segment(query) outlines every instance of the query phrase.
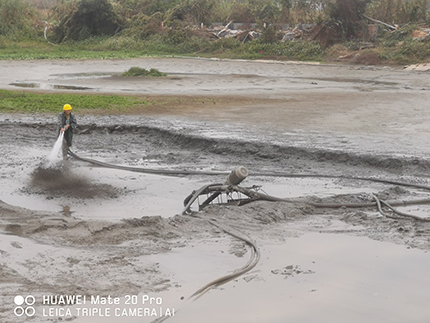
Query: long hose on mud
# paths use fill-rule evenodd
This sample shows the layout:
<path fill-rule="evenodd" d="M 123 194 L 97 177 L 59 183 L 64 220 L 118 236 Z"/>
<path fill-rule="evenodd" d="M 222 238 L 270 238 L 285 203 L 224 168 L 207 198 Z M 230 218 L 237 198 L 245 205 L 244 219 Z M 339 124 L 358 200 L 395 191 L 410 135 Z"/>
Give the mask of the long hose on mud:
<path fill-rule="evenodd" d="M 179 170 L 151 169 L 119 165 L 115 165 L 87 158 L 82 158 L 69 150 L 68 153 L 77 160 L 88 162 L 103 167 L 143 173 L 175 176 L 182 175 L 204 175 L 209 176 L 228 175 L 228 172 L 205 171 L 183 170 Z M 276 173 L 278 172 L 268 173 L 261 172 L 259 173 L 250 173 L 249 176 L 283 177 L 290 178 L 330 178 L 367 181 L 400 186 L 418 188 L 430 191 L 430 186 L 418 184 L 368 177 L 358 177 L 338 175 L 306 174 Z M 395 213 L 404 216 L 410 217 L 420 221 L 425 221 L 430 222 L 430 219 L 422 218 L 401 212 L 393 208 L 393 206 L 402 206 L 424 204 L 430 204 L 430 199 L 422 199 L 413 201 L 398 201 L 382 202 Z M 379 207 L 378 201 L 371 203 L 319 203 L 307 202 L 304 203 L 319 208 L 339 208 L 343 207 L 352 208 L 356 208 Z M 280 198 L 257 192 L 251 192 L 260 199 L 271 201 L 290 202 L 292 204 L 293 200 Z M 192 203 L 202 191 L 211 186 L 221 185 L 219 184 L 210 184 L 203 187 L 193 195 L 186 206 L 185 211 L 190 207 Z M 236 186 L 239 191 L 244 189 Z M 382 215 L 386 214 L 381 212 Z"/>
<path fill-rule="evenodd" d="M 143 168 L 130 166 L 118 165 L 103 162 L 88 158 L 84 158 L 77 155 L 70 150 L 68 150 L 69 155 L 78 160 L 94 164 L 103 167 L 150 174 L 169 175 L 203 175 L 210 176 L 227 175 L 231 172 L 213 171 L 178 170 L 154 169 Z M 430 190 L 430 186 L 423 185 L 419 184 L 396 181 L 381 179 L 370 177 L 360 177 L 337 175 L 307 174 L 280 173 L 276 172 L 266 173 L 268 172 L 257 172 L 253 173 L 250 173 L 249 176 L 277 177 L 298 178 L 331 178 L 368 181 L 409 187 L 425 189 L 426 190 Z"/>
<path fill-rule="evenodd" d="M 238 239 L 243 241 L 248 244 L 251 248 L 251 256 L 247 264 L 242 268 L 236 271 L 231 274 L 221 277 L 209 283 L 202 287 L 193 294 L 190 298 L 194 298 L 196 299 L 200 297 L 205 293 L 211 289 L 217 287 L 226 283 L 244 274 L 252 269 L 256 266 L 259 261 L 261 255 L 259 250 L 256 244 L 252 240 L 252 239 L 242 232 L 240 230 L 236 229 L 237 232 L 233 232 L 230 228 L 226 228 L 212 220 L 207 220 L 210 224 L 222 230 L 228 234 Z M 204 219 L 199 217 L 197 218 Z"/>
<path fill-rule="evenodd" d="M 235 233 L 231 228 L 227 228 L 217 223 L 213 220 L 208 220 L 204 218 L 197 215 L 192 215 L 192 217 L 207 221 L 212 225 L 220 229 L 231 236 L 240 240 L 248 244 L 251 248 L 251 254 L 250 258 L 246 264 L 241 268 L 228 275 L 223 276 L 212 281 L 200 288 L 189 297 L 190 300 L 196 300 L 201 297 L 207 292 L 213 288 L 217 287 L 229 282 L 234 279 L 241 276 L 255 267 L 258 263 L 260 259 L 261 255 L 260 251 L 256 244 L 248 235 L 237 229 Z M 169 316 L 165 316 L 154 320 L 152 323 L 159 323 L 163 322 L 169 318 Z"/>
<path fill-rule="evenodd" d="M 248 235 L 237 229 L 235 233 L 231 228 L 227 228 L 217 223 L 213 220 L 208 220 L 204 218 L 197 215 L 192 215 L 192 217 L 207 221 L 212 225 L 220 229 L 231 236 L 240 240 L 248 244 L 251 248 L 251 254 L 250 258 L 246 264 L 241 268 L 228 275 L 218 278 L 208 283 L 200 288 L 189 297 L 190 300 L 196 300 L 202 296 L 207 292 L 213 288 L 217 287 L 229 282 L 234 279 L 244 274 L 254 268 L 258 263 L 260 259 L 261 255 L 260 251 L 256 244 Z M 169 316 L 165 316 L 154 320 L 152 323 L 159 323 L 163 322 L 169 318 Z"/>

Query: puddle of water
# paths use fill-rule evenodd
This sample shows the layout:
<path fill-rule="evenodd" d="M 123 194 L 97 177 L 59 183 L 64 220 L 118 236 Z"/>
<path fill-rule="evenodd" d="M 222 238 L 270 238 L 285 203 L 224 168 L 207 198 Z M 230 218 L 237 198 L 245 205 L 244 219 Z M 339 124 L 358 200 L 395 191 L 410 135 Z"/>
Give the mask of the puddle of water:
<path fill-rule="evenodd" d="M 282 198 L 294 198 L 306 196 L 317 196 L 321 198 L 341 194 L 345 194 L 374 193 L 387 187 L 386 185 L 375 183 L 364 183 L 357 181 L 341 182 L 337 179 L 323 178 L 299 178 L 253 177 L 246 180 L 253 184 L 262 185 L 262 188 L 267 194 Z"/>
<path fill-rule="evenodd" d="M 374 241 L 367 238 L 333 234 L 310 233 L 297 238 L 289 238 L 284 245 L 260 244 L 262 256 L 256 268 L 249 273 L 216 289 L 211 290 L 195 301 L 187 300 L 192 293 L 207 283 L 243 266 L 248 259 L 249 253 L 240 259 L 222 251 L 229 249 L 226 241 L 199 241 L 190 246 L 174 250 L 170 253 L 147 256 L 148 260 L 157 262 L 163 272 L 169 273 L 178 285 L 166 292 L 149 294 L 148 296 L 161 299 L 162 305 L 141 305 L 143 294 L 136 295 L 140 304 L 127 306 L 131 308 L 141 307 L 175 309 L 175 315 L 165 322 L 180 323 L 205 322 L 209 323 L 230 322 L 238 323 L 261 322 L 269 323 L 302 322 L 338 323 L 387 322 L 393 323 L 416 322 L 428 322 L 430 318 L 428 309 L 430 281 L 427 271 L 430 265 L 430 255 L 426 252 L 388 243 Z M 112 317 L 97 317 L 97 321 L 105 323 L 118 322 L 153 322 L 158 317 Z M 95 317 L 78 317 L 74 322 L 81 323 L 93 322 Z M 107 305 L 113 314 L 117 307 L 124 308 L 124 306 Z"/>
<path fill-rule="evenodd" d="M 77 73 L 57 74 L 53 74 L 49 75 L 58 79 L 73 79 L 71 80 L 86 78 L 92 79 L 95 78 L 102 78 L 111 77 L 115 75 L 115 73 L 111 72 L 110 73 L 98 72 L 90 72 L 86 73 Z"/>
<path fill-rule="evenodd" d="M 89 200 L 85 202 L 72 203 L 71 209 L 75 212 L 74 216 L 85 218 L 112 220 L 117 220 L 125 218 L 159 215 L 163 217 L 169 217 L 182 212 L 184 208 L 183 201 L 193 191 L 209 183 L 224 182 L 225 176 L 213 177 L 179 177 L 134 173 L 121 170 L 102 168 L 79 169 L 81 174 L 97 182 L 127 189 L 128 193 L 115 199 L 107 200 Z M 279 197 L 292 198 L 302 196 L 316 195 L 324 197 L 336 194 L 357 193 L 366 192 L 370 194 L 378 190 L 373 187 L 346 187 L 337 183 L 333 180 L 308 178 L 304 179 L 291 179 L 279 178 L 272 183 L 268 182 L 262 182 L 264 192 Z M 258 184 L 258 180 L 252 178 L 242 182 L 243 186 Z M 196 202 L 192 208 L 193 212 L 199 210 Z M 199 201 L 205 200 L 206 196 L 202 196 Z M 63 204 L 68 202 L 63 200 Z"/>
<path fill-rule="evenodd" d="M 94 88 L 86 87 L 77 86 L 63 85 L 53 85 L 52 88 L 54 89 L 58 89 L 75 90 L 91 90 Z"/>
<path fill-rule="evenodd" d="M 89 87 L 76 86 L 68 85 L 57 85 L 34 83 L 10 83 L 9 85 L 26 88 L 35 88 L 50 89 L 71 90 L 76 90 L 80 91 L 85 90 L 93 90 L 93 88 Z"/>
<path fill-rule="evenodd" d="M 243 257 L 239 258 L 226 252 L 229 248 L 230 241 L 227 239 L 212 239 L 203 241 L 195 241 L 190 246 L 173 250 L 167 254 L 161 254 L 145 256 L 145 262 L 153 262 L 158 264 L 161 271 L 172 277 L 171 282 L 177 285 L 168 291 L 156 293 L 141 293 L 137 295 L 138 304 L 134 305 L 124 306 L 127 298 L 121 297 L 120 306 L 102 306 L 103 309 L 110 308 L 111 317 L 97 317 L 97 321 L 105 323 L 126 322 L 148 322 L 152 322 L 161 316 L 148 316 L 132 317 L 123 315 L 115 316 L 116 311 L 121 313 L 124 308 L 142 308 L 146 307 L 151 310 L 156 309 L 158 315 L 161 307 L 164 315 L 168 308 L 176 316 L 179 309 L 184 306 L 193 306 L 194 303 L 189 298 L 196 290 L 215 278 L 221 277 L 235 269 L 241 268 L 248 261 L 249 253 Z M 80 316 L 73 322 L 80 323 L 90 323 L 94 322 L 94 317 L 86 317 Z M 162 304 L 151 303 L 147 302 L 142 304 L 143 297 L 147 296 L 160 299 Z M 169 322 L 173 316 L 166 321 Z"/>
<path fill-rule="evenodd" d="M 25 194 L 19 191 L 28 181 L 29 175 L 20 181 L 15 178 L 13 183 L 6 181 L 0 184 L 0 200 L 12 205 L 38 210 L 62 212 L 64 204 L 70 207 L 69 212 L 73 212 L 74 216 L 82 218 L 100 219 L 116 221 L 125 218 L 139 218 L 143 216 L 150 216 L 159 215 L 163 217 L 170 217 L 180 213 L 184 210 L 183 201 L 192 192 L 209 183 L 223 183 L 226 176 L 190 177 L 178 177 L 136 173 L 114 169 L 91 167 L 78 167 L 74 171 L 93 183 L 100 184 L 107 184 L 117 188 L 123 189 L 128 193 L 112 199 L 102 198 L 83 199 L 67 197 L 56 197 L 37 194 Z M 357 194 L 362 193 L 371 194 L 387 187 L 377 183 L 367 183 L 360 185 L 354 182 L 350 184 L 330 179 L 312 178 L 278 178 L 248 177 L 241 185 L 245 187 L 255 185 L 262 185 L 262 192 L 281 198 L 291 198 L 314 195 L 324 197 L 340 194 Z M 192 210 L 197 211 L 198 205 L 194 204 Z"/>
<path fill-rule="evenodd" d="M 99 182 L 126 189 L 129 192 L 125 195 L 120 196 L 116 199 L 106 200 L 86 201 L 85 204 L 75 204 L 73 208 L 75 216 L 86 218 L 113 220 L 117 220 L 125 218 L 139 218 L 143 216 L 150 216 L 159 215 L 163 217 L 170 217 L 181 213 L 183 209 L 184 192 L 190 192 L 194 189 L 203 185 L 200 179 L 181 177 L 174 177 L 135 173 L 119 170 L 103 168 L 92 168 L 82 170 L 89 178 L 93 178 Z"/>
<path fill-rule="evenodd" d="M 12 176 L 7 175 L 7 167 L 0 183 L 0 200 L 9 204 L 35 210 L 59 212 L 64 212 L 63 207 L 68 206 L 71 213 L 76 217 L 116 221 L 125 218 L 139 218 L 143 216 L 159 215 L 163 217 L 170 217 L 183 211 L 183 201 L 192 192 L 209 183 L 223 183 L 226 176 L 193 176 L 181 177 L 153 175 L 106 168 L 90 167 L 86 164 L 75 163 L 73 171 L 87 179 L 90 183 L 110 185 L 115 188 L 124 189 L 128 193 L 111 199 L 105 198 L 84 199 L 67 197 L 57 197 L 44 194 L 29 194 L 22 190 L 26 188 L 31 178 L 30 174 L 36 166 L 50 152 L 32 148 L 18 153 L 15 157 L 19 161 L 30 156 L 34 161 L 31 168 L 28 164 Z M 264 193 L 283 198 L 293 198 L 314 195 L 320 197 L 325 197 L 337 194 L 368 194 L 377 192 L 389 187 L 380 183 L 351 181 L 323 178 L 281 178 L 250 176 L 240 184 L 245 187 L 254 185 L 261 185 Z M 427 208 L 422 205 L 400 209 L 405 212 L 427 217 L 429 213 Z M 4 165 L 10 165 L 8 160 L 4 160 Z M 427 194 L 416 198 L 426 198 Z M 197 211 L 197 204 L 192 208 Z"/>
<path fill-rule="evenodd" d="M 10 83 L 9 85 L 15 86 L 17 87 L 32 88 L 36 88 L 40 87 L 40 84 L 38 83 Z"/>
<path fill-rule="evenodd" d="M 307 234 L 299 238 L 288 239 L 285 245 L 265 245 L 261 247 L 262 257 L 256 269 L 247 275 L 248 281 L 242 278 L 228 284 L 219 289 L 211 291 L 198 300 L 181 308 L 169 322 L 233 322 L 237 323 L 260 322 L 270 323 L 293 322 L 316 322 L 325 323 L 348 322 L 352 323 L 373 322 L 429 322 L 430 314 L 428 310 L 430 281 L 427 271 L 430 265 L 430 255 L 424 251 L 410 249 L 400 246 L 368 239 L 331 234 Z M 170 269 L 179 277 L 189 277 L 189 266 L 182 267 L 179 261 Z M 162 264 L 167 260 L 159 259 Z M 175 263 L 170 258 L 168 263 Z"/>
<path fill-rule="evenodd" d="M 83 167 L 75 170 L 81 176 L 96 184 L 107 184 L 120 189 L 124 189 L 127 193 L 116 198 L 98 198 L 86 199 L 67 197 L 59 197 L 36 194 L 27 194 L 20 192 L 21 187 L 28 184 L 20 182 L 11 183 L 5 182 L 0 184 L 0 200 L 6 203 L 35 210 L 44 211 L 63 212 L 63 206 L 67 205 L 75 217 L 86 219 L 93 219 L 117 221 L 126 218 L 139 218 L 143 216 L 152 216 L 159 215 L 163 217 L 170 217 L 183 212 L 183 199 L 194 190 L 207 183 L 200 178 L 175 177 L 144 174 L 105 168 L 87 168 Z"/>

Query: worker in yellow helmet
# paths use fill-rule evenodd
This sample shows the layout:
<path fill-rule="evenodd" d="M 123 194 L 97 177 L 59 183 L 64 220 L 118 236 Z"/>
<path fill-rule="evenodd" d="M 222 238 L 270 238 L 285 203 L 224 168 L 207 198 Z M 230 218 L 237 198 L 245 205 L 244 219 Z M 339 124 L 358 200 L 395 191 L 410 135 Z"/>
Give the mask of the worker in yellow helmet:
<path fill-rule="evenodd" d="M 73 135 L 73 131 L 77 126 L 77 121 L 75 115 L 71 112 L 72 108 L 70 104 L 65 104 L 63 107 L 63 111 L 59 113 L 58 118 L 58 134 L 64 132 L 63 154 L 63 158 L 67 156 L 67 152 L 69 148 L 72 144 Z"/>

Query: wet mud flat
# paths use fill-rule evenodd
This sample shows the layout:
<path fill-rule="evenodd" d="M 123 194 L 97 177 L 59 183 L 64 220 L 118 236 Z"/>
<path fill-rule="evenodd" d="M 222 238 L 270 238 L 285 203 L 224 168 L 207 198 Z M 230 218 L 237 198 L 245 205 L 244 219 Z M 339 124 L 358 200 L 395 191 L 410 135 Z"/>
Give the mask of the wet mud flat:
<path fill-rule="evenodd" d="M 286 320 L 336 322 L 346 319 L 350 322 L 413 319 L 422 323 L 429 317 L 426 309 L 428 280 L 425 271 L 429 263 L 430 223 L 402 217 L 388 218 L 381 215 L 376 208 L 314 208 L 309 202 L 333 203 L 372 202 L 372 193 L 385 200 L 411 200 L 428 196 L 427 190 L 328 176 L 337 175 L 388 179 L 427 185 L 427 178 L 415 174 L 424 174 L 428 166 L 424 158 L 397 157 L 300 148 L 264 142 L 265 134 L 257 141 L 220 136 L 216 138 L 169 126 L 171 120 L 161 118 L 158 125 L 133 125 L 120 117 L 113 125 L 94 125 L 91 118 L 83 118 L 72 150 L 79 155 L 115 164 L 144 168 L 178 170 L 230 171 L 238 165 L 246 165 L 251 174 L 243 185 L 261 185 L 266 193 L 293 199 L 290 203 L 261 201 L 242 206 L 211 206 L 190 215 L 181 215 L 183 199 L 193 190 L 209 182 L 222 182 L 226 175 L 168 176 L 143 174 L 99 167 L 73 159 L 65 160 L 60 169 L 46 170 L 41 167 L 53 144 L 53 125 L 47 118 L 45 122 L 21 123 L 12 118 L 2 124 L 2 197 L 11 203 L 1 205 L 2 253 L 3 317 L 6 322 L 27 321 L 13 313 L 15 295 L 33 295 L 37 301 L 34 322 L 62 321 L 91 322 L 95 317 L 104 322 L 152 322 L 166 316 L 167 309 L 177 311 L 167 321 L 178 322 L 217 321 L 248 322 L 255 318 L 267 322 L 281 322 Z M 261 260 L 253 270 L 224 285 L 211 290 L 195 301 L 187 299 L 198 289 L 210 281 L 245 265 L 252 253 L 248 245 L 213 225 L 211 220 L 225 227 L 235 228 L 253 239 L 261 250 Z M 120 305 L 89 304 L 84 307 L 94 314 L 82 315 L 80 304 L 58 305 L 42 304 L 44 295 L 114 295 L 121 298 Z M 161 298 L 164 305 L 125 304 L 127 295 L 135 295 L 139 300 L 148 295 Z M 426 218 L 430 209 L 425 205 L 401 207 L 404 212 L 414 213 Z M 315 178 L 299 178 L 267 176 L 263 173 L 294 174 L 314 174 Z M 123 308 L 146 308 L 151 312 L 128 312 Z M 151 209 L 141 209 L 152 200 L 160 202 Z M 24 149 L 15 147 L 14 140 L 21 140 Z M 393 303 L 406 305 L 393 308 Z"/>
<path fill-rule="evenodd" d="M 290 70 L 299 73 L 290 84 L 297 88 L 306 83 L 310 94 L 289 93 L 285 106 L 271 100 L 263 112 L 259 101 L 246 106 L 235 104 L 208 111 L 196 105 L 183 110 L 151 111 L 132 116 L 79 116 L 79 126 L 72 149 L 77 155 L 113 164 L 151 169 L 194 170 L 225 175 L 156 175 L 101 167 L 71 158 L 54 170 L 41 167 L 55 140 L 55 121 L 52 116 L 0 115 L 0 122 L 0 233 L 0 283 L 2 288 L 0 316 L 4 322 L 27 322 L 30 318 L 13 313 L 19 307 L 34 307 L 33 322 L 158 322 L 165 317 L 167 322 L 314 322 L 428 322 L 429 282 L 427 274 L 430 244 L 429 207 L 425 204 L 398 206 L 398 210 L 421 217 L 424 221 L 395 214 L 384 207 L 384 216 L 374 206 L 358 208 L 314 206 L 320 204 L 375 203 L 374 196 L 385 201 L 410 201 L 429 198 L 427 189 L 397 184 L 401 182 L 429 186 L 426 133 L 424 127 L 427 116 L 420 103 L 427 101 L 427 92 L 420 88 L 423 75 L 403 74 L 393 70 L 377 70 L 390 77 L 376 80 L 373 69 L 351 69 L 357 75 L 331 79 L 315 74 L 315 82 L 335 90 L 312 89 L 310 72 L 295 65 Z M 290 199 L 282 202 L 257 201 L 244 205 L 210 205 L 199 212 L 183 215 L 183 198 L 207 183 L 222 183 L 229 172 L 242 164 L 250 173 L 242 186 L 258 185 L 267 194 Z M 260 258 L 256 266 L 231 281 L 210 289 L 198 298 L 191 295 L 211 281 L 245 267 L 255 255 L 248 243 L 231 235 L 230 230 L 247 237 L 258 246 Z M 273 67 L 258 70 L 258 77 L 251 77 L 249 65 L 243 64 L 239 85 L 246 87 L 268 81 L 265 77 Z M 70 304 L 43 303 L 46 295 L 80 295 L 88 300 L 85 305 L 75 301 Z M 117 305 L 90 301 L 96 296 L 120 298 Z M 299 98 L 328 99 L 319 110 Z M 16 304 L 16 295 L 34 296 L 35 304 Z M 369 96 L 374 105 L 363 102 L 353 111 L 346 104 Z M 405 101 L 388 103 L 391 90 L 402 93 Z M 415 112 L 396 117 L 404 105 L 410 102 Z M 214 71 L 223 70 L 222 62 L 213 62 Z M 204 74 L 198 64 L 193 64 L 194 72 Z M 383 179 L 393 183 L 369 181 L 365 178 Z M 148 296 L 158 300 L 150 304 L 144 301 Z M 74 71 L 73 62 L 61 63 Z M 284 97 L 278 87 L 275 97 Z M 383 112 L 384 119 L 375 118 Z"/>

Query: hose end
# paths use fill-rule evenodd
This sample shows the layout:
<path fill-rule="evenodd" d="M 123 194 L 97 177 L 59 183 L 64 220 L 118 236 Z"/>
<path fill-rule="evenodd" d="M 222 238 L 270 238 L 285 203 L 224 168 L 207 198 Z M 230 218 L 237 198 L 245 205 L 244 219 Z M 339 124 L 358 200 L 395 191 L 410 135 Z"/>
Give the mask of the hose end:
<path fill-rule="evenodd" d="M 230 173 L 227 178 L 225 184 L 228 185 L 237 185 L 245 179 L 248 175 L 248 171 L 244 166 L 240 166 L 235 170 Z"/>

